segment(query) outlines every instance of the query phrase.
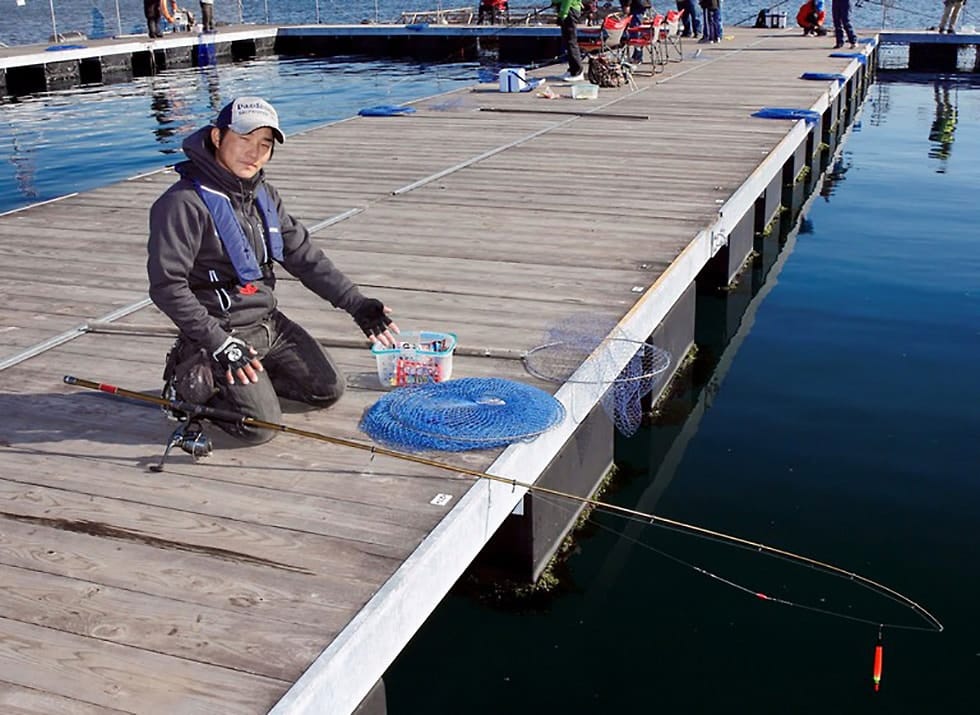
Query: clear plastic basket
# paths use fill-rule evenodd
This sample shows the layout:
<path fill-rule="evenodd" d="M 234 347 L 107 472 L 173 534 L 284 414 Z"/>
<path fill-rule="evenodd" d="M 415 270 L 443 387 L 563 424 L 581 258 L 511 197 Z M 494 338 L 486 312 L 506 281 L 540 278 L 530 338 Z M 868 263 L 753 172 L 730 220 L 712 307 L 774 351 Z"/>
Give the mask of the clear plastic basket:
<path fill-rule="evenodd" d="M 376 359 L 378 377 L 382 386 L 402 386 L 432 382 L 441 382 L 451 378 L 453 352 L 456 346 L 457 339 L 455 334 L 429 331 L 406 331 L 395 335 L 398 342 L 395 347 L 387 348 L 376 343 L 372 346 L 371 350 Z"/>

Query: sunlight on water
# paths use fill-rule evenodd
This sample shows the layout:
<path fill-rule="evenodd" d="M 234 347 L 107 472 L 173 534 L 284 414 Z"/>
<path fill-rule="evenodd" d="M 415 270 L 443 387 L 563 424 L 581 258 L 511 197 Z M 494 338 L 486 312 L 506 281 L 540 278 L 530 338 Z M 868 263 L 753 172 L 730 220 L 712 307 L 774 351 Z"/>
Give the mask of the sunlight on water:
<path fill-rule="evenodd" d="M 318 20 L 326 24 L 354 24 L 397 21 L 402 13 L 410 11 L 445 9 L 478 5 L 476 0 L 470 3 L 433 0 L 354 0 L 346 3 L 327 0 L 244 0 L 239 8 L 238 0 L 215 0 L 215 16 L 218 23 L 295 24 L 313 24 Z M 55 0 L 54 26 L 62 33 L 76 31 L 91 37 L 147 33 L 140 3 L 129 0 Z M 855 27 L 860 29 L 897 28 L 923 29 L 937 26 L 943 5 L 935 0 L 855 0 L 852 16 Z M 8 0 L 0 16 L 0 41 L 11 45 L 48 42 L 53 30 L 49 3 L 30 0 L 20 8 Z M 753 0 L 725 0 L 721 8 L 725 25 L 751 26 L 760 9 L 767 8 L 774 12 L 786 12 L 792 21 L 800 2 L 793 0 L 764 3 Z M 549 5 L 544 2 L 513 0 L 510 4 L 513 15 Z M 652 3 L 659 13 L 674 7 L 674 1 Z M 198 2 L 185 0 L 180 3 L 198 14 Z M 968 5 L 963 24 L 973 23 Z M 830 19 L 830 4 L 828 0 L 828 24 Z"/>
<path fill-rule="evenodd" d="M 382 104 L 396 104 L 476 82 L 477 65 L 463 63 L 433 66 L 409 62 L 386 62 L 347 57 L 278 60 L 274 57 L 242 63 L 168 71 L 122 84 L 85 87 L 24 97 L 0 106 L 0 185 L 16 189 L 0 194 L 0 212 L 39 201 L 100 186 L 168 165 L 183 158 L 180 147 L 185 136 L 213 119 L 220 107 L 236 95 L 261 93 L 278 107 L 286 134 L 355 115 L 360 108 Z"/>

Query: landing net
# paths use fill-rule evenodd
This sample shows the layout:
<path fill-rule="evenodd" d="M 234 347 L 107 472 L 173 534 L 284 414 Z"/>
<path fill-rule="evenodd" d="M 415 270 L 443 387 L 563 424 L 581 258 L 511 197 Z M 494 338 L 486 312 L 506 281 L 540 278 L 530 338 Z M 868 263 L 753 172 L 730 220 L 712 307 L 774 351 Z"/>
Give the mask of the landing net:
<path fill-rule="evenodd" d="M 421 450 L 462 451 L 498 447 L 533 438 L 561 422 L 565 416 L 565 410 L 559 401 L 543 390 L 523 383 L 497 378 L 465 378 L 437 383 L 430 383 L 396 389 L 385 395 L 366 411 L 359 428 L 377 442 L 402 449 Z"/>
<path fill-rule="evenodd" d="M 671 356 L 668 352 L 648 342 L 630 339 L 614 324 L 586 316 L 569 319 L 548 330 L 541 344 L 527 352 L 524 358 L 525 369 L 533 376 L 550 382 L 586 385 L 592 388 L 590 405 L 598 399 L 620 433 L 628 437 L 636 432 L 643 420 L 642 398 L 651 393 L 662 375 L 671 365 Z M 625 368 L 617 368 L 625 361 Z"/>

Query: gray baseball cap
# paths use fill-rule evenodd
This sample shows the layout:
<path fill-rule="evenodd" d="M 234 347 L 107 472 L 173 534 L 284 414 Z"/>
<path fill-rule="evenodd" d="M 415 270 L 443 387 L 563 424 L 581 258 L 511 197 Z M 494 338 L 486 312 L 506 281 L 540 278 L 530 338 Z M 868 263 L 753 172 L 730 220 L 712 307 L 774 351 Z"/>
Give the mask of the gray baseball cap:
<path fill-rule="evenodd" d="M 285 137 L 279 126 L 278 114 L 271 104 L 259 97 L 249 96 L 245 96 L 237 98 L 225 106 L 219 113 L 214 125 L 220 129 L 228 128 L 238 134 L 246 135 L 262 127 L 272 128 L 275 139 L 280 143 L 284 143 Z"/>

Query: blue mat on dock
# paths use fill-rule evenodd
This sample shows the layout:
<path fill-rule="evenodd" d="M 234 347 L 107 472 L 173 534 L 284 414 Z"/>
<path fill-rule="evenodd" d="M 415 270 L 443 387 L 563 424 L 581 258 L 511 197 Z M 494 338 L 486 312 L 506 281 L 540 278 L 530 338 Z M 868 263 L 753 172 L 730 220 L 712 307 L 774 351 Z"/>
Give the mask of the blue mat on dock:
<path fill-rule="evenodd" d="M 361 109 L 358 113 L 361 116 L 397 116 L 407 114 L 415 113 L 416 109 L 413 107 L 390 105 L 380 105 Z"/>
<path fill-rule="evenodd" d="M 791 108 L 765 107 L 751 115 L 758 118 L 805 120 L 807 124 L 813 124 L 820 120 L 820 113 L 814 110 Z"/>
<path fill-rule="evenodd" d="M 867 65 L 867 55 L 861 52 L 832 52 L 829 57 L 857 59 L 862 65 Z"/>
<path fill-rule="evenodd" d="M 838 73 L 805 72 L 804 72 L 800 78 L 806 80 L 818 80 L 829 81 L 836 80 L 840 84 L 846 83 L 846 76 L 842 74 Z"/>

